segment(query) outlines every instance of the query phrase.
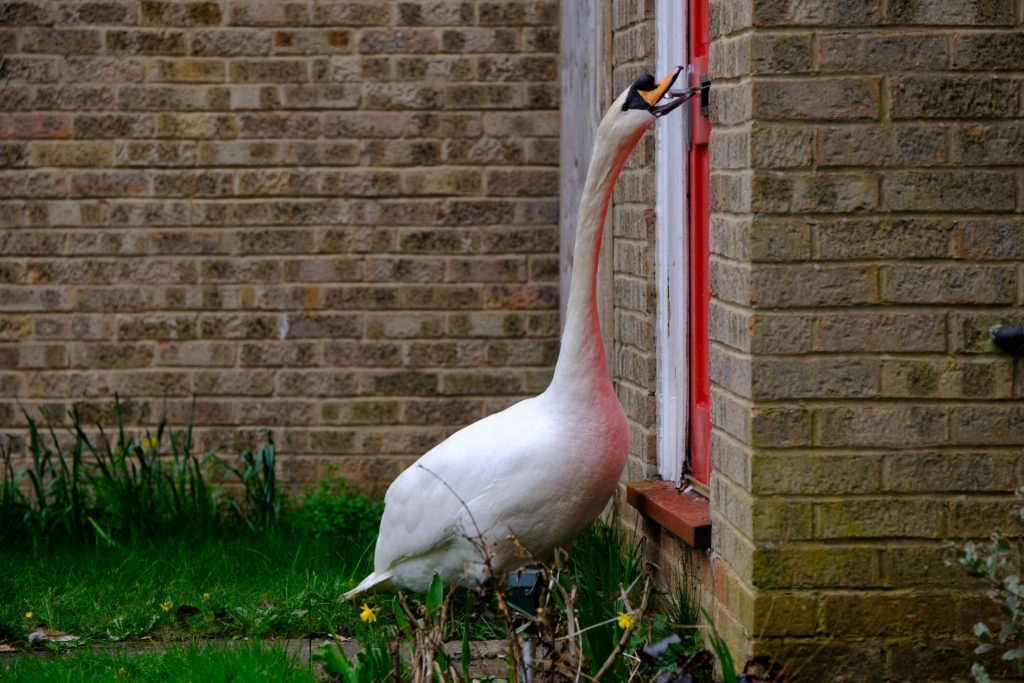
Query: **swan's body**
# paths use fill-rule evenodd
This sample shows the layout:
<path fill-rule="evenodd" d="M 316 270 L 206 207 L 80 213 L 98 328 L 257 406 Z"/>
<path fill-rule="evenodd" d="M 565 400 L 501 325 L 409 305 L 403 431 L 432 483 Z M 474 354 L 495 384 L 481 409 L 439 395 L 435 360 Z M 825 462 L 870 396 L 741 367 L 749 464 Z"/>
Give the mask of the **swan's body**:
<path fill-rule="evenodd" d="M 617 486 L 628 455 L 629 426 L 607 373 L 596 302 L 597 260 L 611 191 L 627 157 L 655 118 L 673 109 L 678 102 L 656 106 L 678 74 L 678 68 L 658 84 L 649 76 L 641 77 L 614 102 L 599 127 L 580 208 L 565 328 L 552 382 L 544 392 L 463 428 L 422 456 L 393 482 L 385 495 L 385 510 L 376 547 L 374 571 L 345 596 L 351 597 L 370 590 L 426 590 L 436 571 L 446 585 L 476 583 L 517 567 L 534 558 L 547 559 L 554 548 L 569 543 L 598 516 Z"/>

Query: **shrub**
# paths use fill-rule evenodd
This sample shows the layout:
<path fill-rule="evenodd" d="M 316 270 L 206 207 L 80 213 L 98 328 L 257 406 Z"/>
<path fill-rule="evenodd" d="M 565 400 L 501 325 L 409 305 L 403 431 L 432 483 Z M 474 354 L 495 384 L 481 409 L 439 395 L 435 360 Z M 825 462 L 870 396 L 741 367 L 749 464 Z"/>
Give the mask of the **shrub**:
<path fill-rule="evenodd" d="M 981 654 L 991 651 L 1002 652 L 1001 659 L 1016 664 L 1019 674 L 1024 672 L 1024 642 L 1021 637 L 1024 626 L 1024 586 L 1021 582 L 1021 575 L 1024 570 L 1024 540 L 1010 538 L 1001 531 L 995 531 L 988 543 L 978 544 L 969 541 L 961 548 L 956 548 L 956 559 L 948 562 L 961 564 L 974 577 L 982 579 L 989 589 L 987 595 L 998 607 L 1002 619 L 991 627 L 983 621 L 974 625 L 973 631 L 979 642 L 974 653 Z M 972 667 L 972 674 L 979 683 L 987 683 L 990 679 L 984 666 L 976 662 Z M 1024 521 L 1024 506 L 1015 508 L 1011 513 L 1014 519 Z M 1016 492 L 1019 499 L 1024 498 L 1024 487 Z"/>
<path fill-rule="evenodd" d="M 343 478 L 336 476 L 337 467 L 328 466 L 329 476 L 308 489 L 305 494 L 292 501 L 287 512 L 289 524 L 305 532 L 318 536 L 346 535 L 356 542 L 367 542 L 376 536 L 383 511 L 383 502 L 371 500 L 349 487 Z"/>

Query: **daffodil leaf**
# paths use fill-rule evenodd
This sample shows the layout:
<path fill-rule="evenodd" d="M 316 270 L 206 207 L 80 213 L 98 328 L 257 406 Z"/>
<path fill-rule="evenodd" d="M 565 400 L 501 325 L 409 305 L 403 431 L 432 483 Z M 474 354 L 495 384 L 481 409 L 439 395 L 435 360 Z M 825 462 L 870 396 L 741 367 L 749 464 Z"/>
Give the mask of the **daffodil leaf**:
<path fill-rule="evenodd" d="M 409 628 L 409 623 L 397 602 L 392 602 L 391 605 L 392 611 L 396 619 L 396 622 L 400 630 L 405 630 Z"/>
<path fill-rule="evenodd" d="M 441 605 L 443 601 L 443 587 L 440 575 L 435 572 L 430 586 L 426 595 L 426 605 L 428 613 L 433 615 Z"/>

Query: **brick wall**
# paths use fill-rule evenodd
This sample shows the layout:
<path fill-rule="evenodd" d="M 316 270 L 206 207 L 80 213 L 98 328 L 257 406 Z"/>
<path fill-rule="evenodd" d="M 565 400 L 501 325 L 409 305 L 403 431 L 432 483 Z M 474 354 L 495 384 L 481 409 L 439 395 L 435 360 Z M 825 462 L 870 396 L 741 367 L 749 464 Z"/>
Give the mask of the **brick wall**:
<path fill-rule="evenodd" d="M 0 312 L 0 431 L 18 435 L 25 424 L 18 408 L 81 406 L 86 421 L 106 415 L 116 392 L 125 400 L 131 422 L 153 425 L 162 413 L 181 424 L 194 400 L 201 445 L 248 442 L 263 426 L 274 428 L 287 482 L 313 480 L 330 461 L 354 484 L 379 491 L 406 464 L 456 428 L 545 387 L 557 350 L 558 4 L 544 1 L 320 2 L 110 0 L 109 2 L 0 2 Z"/>
<path fill-rule="evenodd" d="M 944 567 L 945 540 L 987 536 L 997 525 L 1009 527 L 1010 490 L 1024 482 L 1024 364 L 995 350 L 987 339 L 991 325 L 1024 323 L 1024 124 L 1021 119 L 1024 78 L 1020 2 L 989 0 L 949 3 L 865 0 L 852 3 L 712 0 L 712 66 L 713 90 L 711 272 L 713 518 L 715 551 L 729 572 L 719 612 L 735 639 L 801 667 L 808 680 L 908 680 L 966 678 L 973 659 L 970 629 L 984 602 L 958 571 Z"/>

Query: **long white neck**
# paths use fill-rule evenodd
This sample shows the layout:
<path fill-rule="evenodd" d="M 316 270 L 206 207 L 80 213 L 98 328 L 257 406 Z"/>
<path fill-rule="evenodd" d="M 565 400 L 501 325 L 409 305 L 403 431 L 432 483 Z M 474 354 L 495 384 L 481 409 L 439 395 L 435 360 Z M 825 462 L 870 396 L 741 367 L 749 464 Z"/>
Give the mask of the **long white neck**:
<path fill-rule="evenodd" d="M 595 392 L 612 392 L 599 320 L 596 294 L 598 263 L 606 215 L 615 183 L 628 156 L 644 133 L 644 129 L 631 131 L 624 136 L 612 126 L 599 128 L 581 200 L 574 246 L 572 272 L 560 353 L 548 393 L 576 400 L 594 396 Z"/>

